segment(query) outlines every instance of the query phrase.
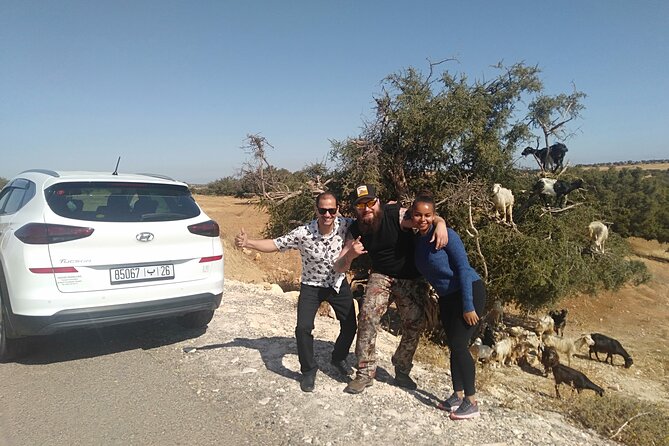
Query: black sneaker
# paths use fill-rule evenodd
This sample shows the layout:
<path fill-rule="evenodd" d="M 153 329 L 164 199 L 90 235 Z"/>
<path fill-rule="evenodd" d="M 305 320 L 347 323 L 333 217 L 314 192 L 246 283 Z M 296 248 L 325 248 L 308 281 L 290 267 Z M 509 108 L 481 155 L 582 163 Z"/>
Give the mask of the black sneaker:
<path fill-rule="evenodd" d="M 480 414 L 477 403 L 472 403 L 468 398 L 464 398 L 457 410 L 450 414 L 450 420 L 458 420 L 469 419 L 473 418 L 480 417 Z"/>
<path fill-rule="evenodd" d="M 437 408 L 449 412 L 453 412 L 457 410 L 462 403 L 463 400 L 454 392 L 449 398 L 437 404 Z"/>
<path fill-rule="evenodd" d="M 335 368 L 338 372 L 344 376 L 348 376 L 353 375 L 354 372 L 352 368 L 347 364 L 345 360 L 340 360 L 338 361 L 332 360 L 331 363 Z"/>
<path fill-rule="evenodd" d="M 300 383 L 300 387 L 303 392 L 313 392 L 315 385 L 315 378 L 316 374 L 312 372 L 312 374 L 303 375 L 302 381 Z"/>

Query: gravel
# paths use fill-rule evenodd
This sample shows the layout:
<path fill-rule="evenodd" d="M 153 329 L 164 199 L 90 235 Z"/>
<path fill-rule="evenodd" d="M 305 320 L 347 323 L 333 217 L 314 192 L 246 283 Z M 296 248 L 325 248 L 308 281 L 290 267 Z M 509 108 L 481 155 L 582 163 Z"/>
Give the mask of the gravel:
<path fill-rule="evenodd" d="M 418 384 L 418 391 L 409 391 L 393 386 L 390 358 L 399 340 L 386 331 L 379 333 L 377 344 L 379 365 L 376 383 L 357 396 L 343 392 L 348 378 L 341 377 L 329 363 L 330 353 L 339 328 L 338 321 L 322 316 L 316 318 L 314 334 L 315 354 L 321 368 L 317 375 L 315 392 L 306 394 L 299 389 L 299 367 L 294 336 L 296 313 L 296 294 L 266 290 L 263 285 L 242 283 L 228 280 L 222 303 L 207 331 L 202 336 L 172 345 L 180 358 L 176 372 L 187 376 L 189 384 L 199 397 L 214 404 L 233 405 L 239 414 L 239 422 L 245 424 L 248 437 L 234 442 L 251 444 L 260 433 L 272 432 L 278 444 L 340 445 L 363 441 L 368 444 L 544 445 L 608 445 L 617 444 L 569 423 L 561 413 L 538 408 L 536 402 L 549 402 L 554 398 L 552 380 L 523 372 L 516 367 L 494 372 L 478 395 L 481 417 L 473 420 L 453 421 L 435 407 L 438 400 L 447 397 L 452 391 L 448 371 L 425 364 L 416 363 L 411 374 Z M 352 352 L 347 359 L 351 365 L 356 363 Z"/>

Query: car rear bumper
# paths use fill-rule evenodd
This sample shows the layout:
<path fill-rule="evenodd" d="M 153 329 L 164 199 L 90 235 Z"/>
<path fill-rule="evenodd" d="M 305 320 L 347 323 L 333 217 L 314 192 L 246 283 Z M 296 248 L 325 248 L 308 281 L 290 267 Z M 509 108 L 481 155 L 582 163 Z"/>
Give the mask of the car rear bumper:
<path fill-rule="evenodd" d="M 28 316 L 12 314 L 10 310 L 8 315 L 10 328 L 13 336 L 47 335 L 76 328 L 88 328 L 127 323 L 144 320 L 157 319 L 182 315 L 196 311 L 209 310 L 215 310 L 220 305 L 222 294 L 201 293 L 193 295 L 147 302 L 133 303 L 100 307 L 72 309 L 60 311 L 50 316 Z"/>

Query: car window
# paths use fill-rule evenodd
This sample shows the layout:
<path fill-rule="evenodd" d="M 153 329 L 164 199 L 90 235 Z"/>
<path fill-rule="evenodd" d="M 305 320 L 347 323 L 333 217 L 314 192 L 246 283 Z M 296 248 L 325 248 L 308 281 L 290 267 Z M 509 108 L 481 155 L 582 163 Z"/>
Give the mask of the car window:
<path fill-rule="evenodd" d="M 107 221 L 126 222 L 149 221 L 168 221 L 192 218 L 200 214 L 200 210 L 186 186 L 145 183 L 96 182 L 65 182 L 51 186 L 44 192 L 47 202 L 52 211 L 59 215 L 73 219 L 89 221 Z"/>
<path fill-rule="evenodd" d="M 11 214 L 16 212 L 24 206 L 35 194 L 35 184 L 29 180 L 21 179 L 14 180 L 5 187 L 0 194 L 0 214 Z"/>

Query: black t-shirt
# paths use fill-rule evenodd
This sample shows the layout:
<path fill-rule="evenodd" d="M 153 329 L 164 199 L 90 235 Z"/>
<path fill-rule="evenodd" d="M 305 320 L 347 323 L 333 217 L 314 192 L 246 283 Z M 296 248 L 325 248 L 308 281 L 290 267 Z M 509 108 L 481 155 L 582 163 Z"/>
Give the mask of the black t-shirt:
<path fill-rule="evenodd" d="M 354 239 L 361 235 L 361 240 L 371 259 L 373 271 L 396 278 L 405 279 L 414 279 L 420 276 L 414 264 L 414 237 L 412 232 L 402 230 L 399 220 L 400 207 L 396 204 L 384 206 L 382 220 L 378 231 L 370 234 L 361 234 L 357 220 L 351 225 L 349 230 Z"/>

